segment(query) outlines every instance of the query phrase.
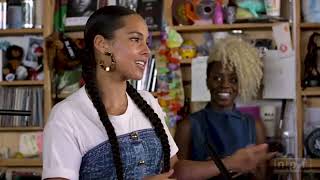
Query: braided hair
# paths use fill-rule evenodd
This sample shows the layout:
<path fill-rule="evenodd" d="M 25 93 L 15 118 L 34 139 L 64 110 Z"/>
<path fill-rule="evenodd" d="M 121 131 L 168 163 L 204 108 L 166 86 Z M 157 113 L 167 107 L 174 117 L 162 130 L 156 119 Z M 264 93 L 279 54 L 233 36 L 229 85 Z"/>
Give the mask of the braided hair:
<path fill-rule="evenodd" d="M 107 39 L 114 39 L 114 32 L 126 25 L 123 23 L 122 18 L 136 13 L 135 11 L 119 6 L 105 6 L 94 12 L 90 17 L 87 22 L 84 33 L 85 44 L 86 46 L 83 52 L 82 61 L 82 75 L 86 84 L 85 88 L 90 97 L 106 130 L 111 146 L 113 160 L 116 170 L 117 179 L 122 180 L 123 178 L 124 171 L 120 153 L 119 144 L 114 128 L 109 118 L 101 97 L 101 93 L 98 89 L 96 75 L 96 65 L 97 65 L 94 54 L 94 49 L 93 40 L 96 35 L 101 35 Z M 135 89 L 127 81 L 127 92 L 134 102 L 149 120 L 154 128 L 155 132 L 161 143 L 163 151 L 163 156 L 164 164 L 163 171 L 166 172 L 170 170 L 170 148 L 167 135 L 159 117 Z"/>

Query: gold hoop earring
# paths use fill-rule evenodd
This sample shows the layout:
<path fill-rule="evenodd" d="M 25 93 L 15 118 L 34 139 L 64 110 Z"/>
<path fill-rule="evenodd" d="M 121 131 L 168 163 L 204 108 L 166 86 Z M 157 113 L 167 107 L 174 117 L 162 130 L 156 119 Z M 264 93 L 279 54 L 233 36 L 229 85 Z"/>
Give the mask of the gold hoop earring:
<path fill-rule="evenodd" d="M 106 56 L 110 56 L 111 60 L 111 65 L 109 66 L 104 65 L 104 64 L 101 60 L 99 64 L 102 69 L 107 72 L 113 71 L 115 68 L 116 62 L 112 53 L 108 52 L 105 53 Z"/>

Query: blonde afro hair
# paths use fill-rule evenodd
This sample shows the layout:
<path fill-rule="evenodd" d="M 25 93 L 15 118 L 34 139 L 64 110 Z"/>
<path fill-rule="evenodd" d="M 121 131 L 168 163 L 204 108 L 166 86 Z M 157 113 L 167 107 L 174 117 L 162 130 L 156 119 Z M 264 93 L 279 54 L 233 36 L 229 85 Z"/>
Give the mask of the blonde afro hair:
<path fill-rule="evenodd" d="M 239 86 L 239 93 L 240 99 L 244 102 L 253 98 L 257 96 L 263 74 L 262 69 L 262 62 L 259 56 L 257 49 L 245 41 L 240 38 L 232 36 L 228 36 L 215 43 L 211 51 L 209 56 L 208 63 L 209 64 L 213 62 L 222 62 L 223 68 L 234 68 L 236 72 L 238 78 Z"/>

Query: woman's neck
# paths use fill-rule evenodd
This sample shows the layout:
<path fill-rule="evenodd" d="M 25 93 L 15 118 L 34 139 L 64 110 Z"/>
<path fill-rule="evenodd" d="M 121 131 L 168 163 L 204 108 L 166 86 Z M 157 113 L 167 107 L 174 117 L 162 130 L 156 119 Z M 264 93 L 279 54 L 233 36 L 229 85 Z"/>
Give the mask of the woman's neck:
<path fill-rule="evenodd" d="M 224 107 L 223 107 L 211 102 L 210 105 L 210 106 L 214 111 L 223 112 L 228 111 L 232 111 L 234 109 L 235 105 Z"/>
<path fill-rule="evenodd" d="M 128 105 L 128 101 L 126 93 L 126 81 L 121 81 L 115 80 L 111 78 L 103 77 L 105 78 L 97 78 L 97 85 L 101 94 L 101 97 L 106 109 L 107 113 L 110 115 L 119 115 L 124 114 L 126 110 Z"/>

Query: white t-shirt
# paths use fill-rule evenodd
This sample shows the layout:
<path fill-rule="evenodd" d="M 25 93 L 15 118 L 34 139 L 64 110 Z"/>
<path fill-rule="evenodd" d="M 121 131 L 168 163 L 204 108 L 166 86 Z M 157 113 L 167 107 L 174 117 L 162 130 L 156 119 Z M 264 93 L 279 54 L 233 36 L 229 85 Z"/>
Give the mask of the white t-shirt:
<path fill-rule="evenodd" d="M 49 120 L 44 130 L 43 155 L 43 170 L 42 177 L 43 179 L 47 178 L 60 177 L 74 180 L 78 179 L 82 157 L 91 149 L 108 139 L 107 133 L 99 117 L 97 112 L 87 94 L 84 87 L 82 87 L 75 93 L 53 107 L 49 117 Z M 130 133 L 139 130 L 153 128 L 150 122 L 145 116 L 128 95 L 128 106 L 126 111 L 124 114 L 117 116 L 108 116 L 115 129 L 117 136 Z M 177 153 L 178 149 L 165 123 L 165 114 L 162 110 L 157 101 L 148 91 L 139 91 L 140 94 L 154 110 L 158 115 L 162 122 L 167 133 L 171 151 L 169 156 L 173 157 Z"/>

